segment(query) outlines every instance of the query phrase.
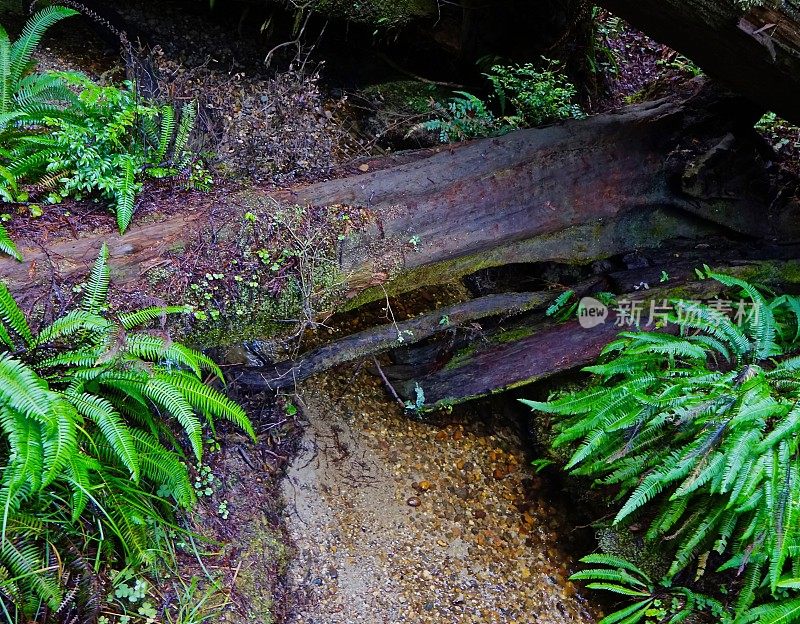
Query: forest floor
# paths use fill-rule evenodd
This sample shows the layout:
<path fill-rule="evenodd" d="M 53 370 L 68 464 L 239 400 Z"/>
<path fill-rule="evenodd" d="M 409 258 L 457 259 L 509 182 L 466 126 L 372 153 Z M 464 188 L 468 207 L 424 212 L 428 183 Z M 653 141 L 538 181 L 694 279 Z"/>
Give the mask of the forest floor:
<path fill-rule="evenodd" d="M 238 397 L 247 405 L 260 439 L 255 445 L 222 429 L 209 457 L 208 494 L 185 524 L 200 537 L 177 554 L 182 577 L 197 576 L 218 587 L 224 607 L 219 622 L 317 624 L 403 622 L 530 622 L 533 613 L 538 623 L 593 622 L 598 615 L 569 581 L 575 511 L 564 507 L 569 498 L 534 472 L 514 420 L 493 413 L 487 402 L 433 422 L 421 422 L 401 410 L 368 367 L 342 369 L 304 383 L 292 399 L 258 396 Z M 264 54 L 231 44 L 230 32 L 164 1 L 157 16 L 149 19 L 146 0 L 132 0 L 126 10 L 163 44 L 151 60 L 165 80 L 161 87 L 175 103 L 199 96 L 208 114 L 201 119 L 206 143 L 195 147 L 218 153 L 212 165 L 230 179 L 266 186 L 325 178 L 371 154 L 372 143 L 347 130 L 345 97 L 325 97 L 315 71 L 269 74 L 261 68 Z M 622 62 L 607 106 L 621 105 L 667 68 L 684 73 L 683 61 L 668 50 L 614 22 L 606 35 Z M 98 205 L 69 203 L 34 221 L 21 212 L 9 228 L 14 235 L 103 228 L 113 229 L 113 218 Z M 80 36 L 45 49 L 39 59 L 48 67 L 79 68 L 97 75 L 113 69 L 114 60 L 88 55 Z M 158 185 L 148 187 L 137 208 L 137 219 L 153 211 L 185 209 L 187 203 L 213 201 L 213 194 L 228 192 L 224 184 L 205 196 Z M 159 589 L 166 602 L 174 597 L 176 584 L 165 579 Z"/>

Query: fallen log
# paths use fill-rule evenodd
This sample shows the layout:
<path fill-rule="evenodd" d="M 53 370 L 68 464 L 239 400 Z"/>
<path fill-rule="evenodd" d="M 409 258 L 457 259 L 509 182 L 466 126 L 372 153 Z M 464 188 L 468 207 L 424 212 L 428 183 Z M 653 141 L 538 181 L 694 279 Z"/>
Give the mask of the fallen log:
<path fill-rule="evenodd" d="M 625 302 L 617 311 L 611 309 L 605 321 L 593 327 L 583 327 L 576 319 L 560 324 L 540 316 L 490 334 L 482 341 L 453 354 L 450 360 L 433 372 L 416 376 L 396 386 L 399 397 L 415 403 L 420 388 L 424 399 L 424 407 L 438 407 L 455 404 L 529 384 L 589 364 L 596 359 L 604 347 L 621 331 L 635 329 L 634 317 L 639 313 L 642 327 L 649 330 L 658 329 L 648 316 L 656 309 L 656 320 L 660 309 L 671 298 L 708 300 L 724 291 L 724 287 L 714 280 L 692 281 L 695 264 L 688 265 L 681 263 L 671 266 L 667 263 L 670 272 L 669 287 L 647 288 L 647 279 L 652 284 L 658 284 L 656 276 L 663 268 L 612 273 L 608 281 L 641 288 L 618 296 L 617 302 Z M 741 262 L 731 266 L 714 266 L 718 270 L 781 289 L 797 289 L 800 283 L 796 260 L 761 262 Z M 791 252 L 797 258 L 797 249 Z"/>
<path fill-rule="evenodd" d="M 236 367 L 230 377 L 239 384 L 256 390 L 293 388 L 296 383 L 342 364 L 389 352 L 393 362 L 379 372 L 398 384 L 397 388 L 402 398 L 415 402 L 417 385 L 422 389 L 428 406 L 455 403 L 529 383 L 591 362 L 622 327 L 614 328 L 614 316 L 600 327 L 583 328 L 574 322 L 559 325 L 541 313 L 563 290 L 488 295 L 436 310 L 402 322 L 384 324 L 338 339 L 304 354 L 298 358 L 269 365 Z M 739 244 L 710 241 L 686 249 L 686 243 L 668 249 L 642 250 L 634 261 L 647 265 L 625 270 L 612 269 L 571 286 L 575 299 L 601 291 L 621 293 L 620 301 L 658 301 L 673 297 L 713 297 L 724 288 L 714 280 L 697 281 L 696 269 L 708 263 L 721 272 L 742 275 L 753 282 L 780 288 L 796 288 L 800 281 L 797 270 L 800 246 L 769 246 L 759 249 Z"/>
<path fill-rule="evenodd" d="M 414 344 L 442 332 L 449 331 L 472 321 L 497 316 L 511 316 L 548 305 L 554 297 L 553 293 L 535 292 L 531 293 L 509 293 L 486 296 L 449 306 L 400 322 L 390 323 L 356 333 L 325 345 L 305 354 L 298 361 L 285 361 L 272 366 L 246 367 L 237 370 L 231 377 L 240 385 L 259 390 L 273 390 L 289 388 L 315 374 L 354 360 L 381 353 L 406 344 Z"/>
<path fill-rule="evenodd" d="M 800 124 L 800 2 L 796 0 L 749 0 L 745 2 L 730 0 L 602 0 L 599 3 L 657 40 L 684 54 L 700 66 L 708 75 L 761 105 L 764 111 L 771 110 L 796 124 Z"/>
<path fill-rule="evenodd" d="M 221 319 L 196 322 L 185 331 L 206 347 L 267 335 L 263 318 L 310 318 L 313 312 L 344 309 L 428 285 L 446 283 L 480 269 L 512 263 L 555 261 L 579 264 L 676 239 L 703 240 L 714 234 L 736 233 L 755 241 L 800 239 L 799 204 L 786 193 L 780 194 L 766 171 L 763 148 L 750 126 L 759 114 L 742 99 L 695 80 L 672 97 L 599 116 L 464 144 L 388 163 L 373 163 L 368 173 L 280 191 L 254 190 L 216 197 L 206 205 L 173 215 L 150 215 L 151 222 L 134 226 L 121 237 L 111 230 L 53 237 L 38 244 L 21 242 L 25 262 L 0 259 L 0 278 L 30 307 L 52 295 L 54 281 L 71 285 L 82 279 L 103 241 L 109 242 L 111 272 L 118 290 L 176 302 L 191 296 L 190 285 L 219 270 L 218 291 L 211 300 Z M 258 264 L 275 226 L 275 211 L 292 206 L 358 206 L 369 216 L 367 225 L 348 232 L 330 248 L 316 249 L 313 261 L 327 270 L 323 280 L 301 273 L 307 250 L 291 243 L 284 251 L 293 260 L 279 278 L 296 285 L 295 292 L 282 291 L 280 306 L 260 306 L 275 297 L 275 276 L 268 262 Z M 306 237 L 315 240 L 333 227 L 323 218 Z M 309 305 L 312 294 L 325 302 Z"/>

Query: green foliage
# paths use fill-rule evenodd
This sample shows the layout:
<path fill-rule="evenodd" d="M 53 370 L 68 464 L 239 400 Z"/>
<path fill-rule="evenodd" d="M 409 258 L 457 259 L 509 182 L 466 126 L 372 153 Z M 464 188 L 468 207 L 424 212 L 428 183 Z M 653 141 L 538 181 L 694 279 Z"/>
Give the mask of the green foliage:
<path fill-rule="evenodd" d="M 439 141 L 444 143 L 504 134 L 516 128 L 536 126 L 572 117 L 578 118 L 583 115 L 578 106 L 572 103 L 577 91 L 563 74 L 556 70 L 552 62 L 545 59 L 547 68 L 540 70 L 529 64 L 514 66 L 493 65 L 489 73 L 484 74 L 491 84 L 493 91 L 492 98 L 496 103 L 501 115 L 497 117 L 482 99 L 465 91 L 457 91 L 454 96 L 445 106 L 435 102 L 433 111 L 439 116 L 413 127 L 409 134 L 419 130 L 438 133 Z"/>
<path fill-rule="evenodd" d="M 769 111 L 759 120 L 755 126 L 756 130 L 762 133 L 776 151 L 780 153 L 787 153 L 797 155 L 800 151 L 800 127 L 791 124 Z"/>
<path fill-rule="evenodd" d="M 500 134 L 511 130 L 514 126 L 504 120 L 498 120 L 479 97 L 463 91 L 457 91 L 455 96 L 444 106 L 438 103 L 434 104 L 435 110 L 439 117 L 416 125 L 408 134 L 421 130 L 438 133 L 438 140 L 443 143 L 454 142 Z"/>
<path fill-rule="evenodd" d="M 169 106 L 160 106 L 139 100 L 132 83 L 126 82 L 123 89 L 113 86 L 99 86 L 81 74 L 64 72 L 53 75 L 79 94 L 66 117 L 45 118 L 37 127 L 37 132 L 16 144 L 8 153 L 7 169 L 16 182 L 37 183 L 49 192 L 50 201 L 57 202 L 66 196 L 81 198 L 97 193 L 109 201 L 116 214 L 120 233 L 128 227 L 134 211 L 135 198 L 141 190 L 143 177 L 163 178 L 177 176 L 192 165 L 193 155 L 186 147 L 196 119 L 196 105 L 187 103 L 180 116 L 180 122 L 176 125 L 176 112 Z"/>
<path fill-rule="evenodd" d="M 82 551 L 93 548 L 112 561 L 117 555 L 132 567 L 155 562 L 154 526 L 169 524 L 173 505 L 188 509 L 196 498 L 175 434 L 183 435 L 198 462 L 202 457 L 202 427 L 217 418 L 229 419 L 254 438 L 254 432 L 242 408 L 202 381 L 205 374 L 221 378 L 220 369 L 208 357 L 160 334 L 135 329 L 140 324 L 172 313 L 185 312 L 185 307 L 151 308 L 113 317 L 106 310 L 109 285 L 108 250 L 104 247 L 88 278 L 80 305 L 45 327 L 33 329 L 5 286 L 0 285 L 0 436 L 0 508 L 3 514 L 0 546 L 0 592 L 23 613 L 30 616 L 43 610 L 57 611 L 66 597 L 59 584 L 61 569 L 59 550 L 65 543 L 83 543 Z"/>
<path fill-rule="evenodd" d="M 12 43 L 5 29 L 0 24 L 0 199 L 9 201 L 19 197 L 18 180 L 5 165 L 11 149 L 21 140 L 32 137 L 29 128 L 49 117 L 56 117 L 61 114 L 64 106 L 75 101 L 75 95 L 59 80 L 50 74 L 30 74 L 31 58 L 46 29 L 59 21 L 78 13 L 74 10 L 62 7 L 46 7 L 31 16 L 24 26 L 21 36 Z M 0 224 L 0 251 L 21 259 L 4 227 Z"/>
<path fill-rule="evenodd" d="M 509 107 L 513 108 L 515 125 L 525 127 L 536 126 L 572 117 L 579 118 L 583 115 L 579 107 L 572 103 L 576 93 L 576 89 L 563 74 L 555 70 L 553 62 L 543 58 L 547 63 L 546 68 L 539 70 L 529 63 L 523 65 L 511 66 L 494 65 L 486 76 L 492 84 L 501 114 L 505 114 Z"/>
<path fill-rule="evenodd" d="M 794 355 L 800 347 L 800 298 L 791 296 L 766 297 L 750 283 L 706 270 L 704 274 L 741 293 L 747 314 L 726 313 L 723 306 L 680 300 L 672 301 L 675 312 L 668 321 L 680 329 L 680 333 L 626 332 L 606 347 L 599 363 L 584 369 L 595 376 L 591 387 L 544 402 L 524 401 L 529 407 L 557 416 L 555 447 L 567 446 L 574 451 L 566 467 L 574 474 L 592 477 L 599 484 L 615 487 L 622 504 L 614 523 L 629 522 L 634 517 L 647 524 L 646 539 L 672 545 L 673 561 L 665 580 L 670 581 L 697 560 L 714 553 L 725 562 L 719 569 L 745 573 L 735 612 L 743 617 L 754 602 L 778 597 L 796 599 L 785 574 L 800 567 L 800 377 L 800 356 Z"/>
<path fill-rule="evenodd" d="M 0 199 L 7 202 L 28 201 L 30 191 L 47 193 L 48 202 L 57 203 L 67 196 L 78 198 L 96 194 L 110 202 L 121 232 L 127 228 L 133 215 L 135 200 L 145 176 L 157 178 L 182 177 L 191 187 L 206 188 L 212 180 L 187 146 L 195 124 L 197 112 L 196 103 L 185 104 L 179 117 L 172 107 L 142 100 L 137 97 L 134 85 L 127 81 L 122 87 L 100 86 L 77 72 L 34 72 L 31 57 L 43 34 L 53 23 L 77 13 L 71 9 L 52 5 L 40 11 L 28 20 L 19 39 L 12 44 L 5 30 L 0 25 Z M 0 225 L 0 251 L 19 257 L 5 230 Z"/>
<path fill-rule="evenodd" d="M 709 597 L 695 592 L 685 587 L 660 585 L 653 582 L 647 574 L 637 567 L 624 559 L 610 555 L 594 554 L 580 559 L 583 563 L 599 566 L 583 570 L 571 576 L 571 580 L 589 581 L 587 587 L 591 589 L 602 590 L 633 599 L 633 603 L 613 612 L 602 619 L 598 624 L 659 624 L 665 622 L 672 624 L 688 620 L 697 621 L 707 615 L 713 617 L 711 621 L 721 624 L 730 624 L 734 622 L 720 602 Z"/>

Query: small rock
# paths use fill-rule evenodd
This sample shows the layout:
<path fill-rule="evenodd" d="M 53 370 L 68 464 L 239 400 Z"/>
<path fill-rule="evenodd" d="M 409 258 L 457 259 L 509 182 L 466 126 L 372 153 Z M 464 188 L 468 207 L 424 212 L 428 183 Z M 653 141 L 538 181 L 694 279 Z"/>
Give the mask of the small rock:
<path fill-rule="evenodd" d="M 416 497 L 409 497 L 406 502 L 408 506 L 414 507 L 418 507 L 421 503 L 420 499 Z"/>
<path fill-rule="evenodd" d="M 366 172 L 369 171 L 370 168 L 368 164 L 367 165 L 366 163 L 361 165 L 357 168 L 362 172 Z"/>

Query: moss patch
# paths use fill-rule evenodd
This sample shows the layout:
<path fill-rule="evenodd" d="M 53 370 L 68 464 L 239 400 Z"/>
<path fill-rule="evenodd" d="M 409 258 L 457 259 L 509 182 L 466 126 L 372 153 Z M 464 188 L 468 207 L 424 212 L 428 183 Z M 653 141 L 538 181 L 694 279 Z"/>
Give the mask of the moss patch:
<path fill-rule="evenodd" d="M 416 19 L 429 16 L 436 15 L 437 10 L 436 3 L 432 0 L 358 0 L 354 2 L 349 0 L 316 0 L 314 6 L 317 11 L 324 14 L 345 19 L 352 22 L 369 24 L 377 27 L 390 28 L 404 25 Z"/>

